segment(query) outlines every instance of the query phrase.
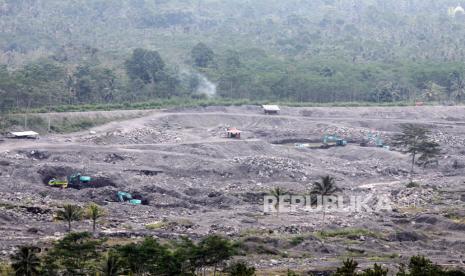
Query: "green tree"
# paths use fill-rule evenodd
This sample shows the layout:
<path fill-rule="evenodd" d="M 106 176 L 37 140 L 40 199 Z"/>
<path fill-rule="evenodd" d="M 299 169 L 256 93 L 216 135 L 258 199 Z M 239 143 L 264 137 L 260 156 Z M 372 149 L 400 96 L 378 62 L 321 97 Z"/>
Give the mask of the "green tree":
<path fill-rule="evenodd" d="M 228 266 L 225 270 L 230 276 L 254 276 L 255 274 L 255 268 L 253 267 L 248 266 L 245 262 L 237 262 Z"/>
<path fill-rule="evenodd" d="M 214 59 L 214 54 L 213 50 L 203 43 L 199 43 L 193 47 L 191 51 L 191 57 L 193 61 L 195 66 L 202 68 L 206 68 L 210 66 L 213 63 Z"/>
<path fill-rule="evenodd" d="M 441 154 L 441 150 L 439 144 L 433 141 L 426 141 L 419 146 L 419 147 L 421 154 L 417 162 L 418 164 L 424 166 L 422 167 L 426 167 L 428 164 L 435 163 L 437 167 L 439 161 L 437 157 Z"/>
<path fill-rule="evenodd" d="M 61 210 L 57 211 L 56 216 L 57 219 L 62 221 L 66 221 L 68 224 L 68 232 L 71 232 L 71 223 L 74 221 L 80 221 L 82 218 L 82 210 L 80 206 L 68 204 L 63 206 Z"/>
<path fill-rule="evenodd" d="M 426 87 L 423 92 L 424 92 L 423 95 L 424 98 L 429 101 L 438 100 L 442 99 L 445 94 L 445 88 L 432 81 L 429 81 L 426 86 Z"/>
<path fill-rule="evenodd" d="M 341 190 L 336 186 L 335 178 L 332 177 L 328 175 L 329 176 L 325 176 L 321 177 L 321 180 L 313 183 L 312 189 L 310 193 L 313 195 L 317 195 L 322 197 L 323 219 L 323 226 L 325 223 L 325 216 L 326 210 L 325 197 L 334 195 L 336 193 Z"/>
<path fill-rule="evenodd" d="M 101 272 L 103 276 L 116 276 L 120 275 L 121 271 L 122 263 L 119 256 L 115 250 L 111 249 L 105 255 L 104 259 L 103 259 L 101 268 Z"/>
<path fill-rule="evenodd" d="M 411 256 L 408 266 L 408 271 L 405 266 L 406 265 L 401 264 L 400 271 L 395 275 L 400 276 L 437 276 L 450 275 L 450 276 L 457 275 L 461 275 L 459 276 L 465 275 L 464 271 L 452 270 L 446 270 L 438 265 L 432 263 L 434 262 L 423 256 L 420 255 L 416 256 Z"/>
<path fill-rule="evenodd" d="M 12 264 L 14 271 L 15 275 L 22 276 L 32 276 L 39 275 L 41 266 L 41 261 L 37 253 L 39 252 L 39 248 L 31 246 L 21 246 L 17 251 L 11 258 Z"/>
<path fill-rule="evenodd" d="M 369 268 L 360 273 L 357 273 L 356 271 L 358 267 L 358 263 L 352 259 L 348 259 L 344 261 L 343 260 L 343 265 L 337 269 L 336 273 L 333 275 L 338 276 L 387 276 L 388 272 L 389 272 L 387 268 L 383 268 L 382 266 L 375 263 L 373 267 L 374 268 Z"/>
<path fill-rule="evenodd" d="M 387 268 L 383 268 L 382 266 L 375 263 L 373 267 L 365 270 L 361 273 L 358 275 L 363 276 L 387 276 L 389 271 L 388 270 Z"/>
<path fill-rule="evenodd" d="M 98 205 L 94 203 L 90 203 L 86 208 L 85 217 L 91 220 L 92 220 L 92 232 L 95 236 L 96 230 L 96 226 L 97 220 L 105 216 L 105 211 Z"/>
<path fill-rule="evenodd" d="M 61 240 L 55 243 L 53 247 L 47 252 L 45 264 L 45 270 L 47 271 L 47 275 L 51 274 L 80 275 L 89 275 L 97 272 L 101 257 L 100 253 L 102 249 L 103 240 L 93 238 L 91 233 L 87 232 L 82 232 L 78 233 L 71 233 L 67 235 Z"/>
<path fill-rule="evenodd" d="M 102 68 L 88 64 L 77 66 L 76 72 L 71 77 L 71 85 L 75 93 L 75 97 L 78 103 L 93 103 L 100 102 L 111 103 L 116 95 L 114 95 L 116 88 L 116 77 L 113 71 L 107 68 Z"/>
<path fill-rule="evenodd" d="M 177 259 L 181 266 L 181 273 L 187 275 L 195 275 L 197 270 L 202 266 L 202 262 L 201 257 L 200 248 L 189 239 L 183 236 L 180 241 L 175 242 L 174 246 L 175 250 L 173 254 L 174 258 Z"/>
<path fill-rule="evenodd" d="M 152 83 L 152 84 L 156 83 L 160 81 L 164 78 L 165 72 L 165 64 L 160 55 L 157 51 L 146 50 L 144 49 L 138 48 L 133 51 L 131 56 L 125 63 L 126 71 L 129 77 L 133 80 L 140 79 L 146 84 Z"/>
<path fill-rule="evenodd" d="M 356 270 L 358 266 L 358 264 L 355 260 L 351 259 L 345 259 L 347 260 L 343 261 L 343 266 L 338 268 L 337 269 L 335 274 L 333 275 L 338 276 L 353 276 L 357 275 Z"/>
<path fill-rule="evenodd" d="M 171 253 L 166 246 L 160 244 L 154 239 L 150 237 L 145 239 L 140 243 L 133 243 L 118 247 L 117 250 L 122 258 L 122 262 L 127 272 L 133 273 L 139 275 L 149 274 L 150 275 L 180 275 L 181 271 L 181 265 L 177 259 Z"/>
<path fill-rule="evenodd" d="M 451 98 L 457 103 L 462 102 L 465 97 L 465 80 L 462 74 L 456 71 L 452 73 L 451 74 L 450 88 L 451 92 Z"/>
<path fill-rule="evenodd" d="M 200 241 L 198 250 L 199 258 L 204 266 L 209 266 L 214 268 L 214 275 L 216 275 L 217 269 L 223 262 L 227 260 L 235 254 L 235 247 L 233 243 L 226 239 L 222 237 L 216 235 L 212 235 L 207 237 Z"/>
<path fill-rule="evenodd" d="M 423 126 L 409 123 L 400 125 L 401 133 L 396 135 L 393 142 L 394 145 L 400 147 L 402 152 L 407 153 L 411 156 L 411 171 L 410 169 L 411 181 L 413 180 L 414 167 L 416 160 L 417 155 L 420 155 L 420 159 L 423 164 L 429 163 L 439 155 L 440 151 L 439 146 L 436 142 L 432 141 L 430 136 L 431 132 L 430 130 Z"/>
<path fill-rule="evenodd" d="M 287 276 L 299 276 L 295 271 L 288 269 L 287 272 Z"/>
<path fill-rule="evenodd" d="M 440 275 L 441 269 L 440 267 L 432 263 L 432 261 L 423 256 L 412 256 L 409 263 L 408 267 L 410 272 L 410 275 Z"/>

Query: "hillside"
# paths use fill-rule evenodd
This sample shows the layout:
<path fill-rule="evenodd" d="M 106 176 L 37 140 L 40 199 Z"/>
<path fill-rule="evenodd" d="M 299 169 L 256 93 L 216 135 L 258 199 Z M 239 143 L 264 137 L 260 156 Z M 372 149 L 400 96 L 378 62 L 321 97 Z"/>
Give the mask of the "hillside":
<path fill-rule="evenodd" d="M 377 102 L 415 100 L 430 101 L 462 101 L 465 94 L 464 67 L 465 54 L 462 47 L 465 37 L 465 18 L 458 8 L 452 15 L 448 9 L 457 7 L 456 1 L 391 0 L 387 1 L 361 0 L 292 0 L 288 1 L 204 0 L 145 1 L 141 0 L 77 0 L 73 1 L 3 0 L 0 4 L 0 95 L 4 96 L 2 110 L 50 105 L 142 101 L 173 97 L 196 97 L 207 92 L 225 98 L 260 99 L 317 102 L 350 101 L 370 101 Z M 144 49 L 138 57 L 133 51 L 138 48 Z M 133 68 L 128 68 L 128 61 L 132 59 Z M 145 59 L 146 54 L 152 56 L 152 61 Z"/>

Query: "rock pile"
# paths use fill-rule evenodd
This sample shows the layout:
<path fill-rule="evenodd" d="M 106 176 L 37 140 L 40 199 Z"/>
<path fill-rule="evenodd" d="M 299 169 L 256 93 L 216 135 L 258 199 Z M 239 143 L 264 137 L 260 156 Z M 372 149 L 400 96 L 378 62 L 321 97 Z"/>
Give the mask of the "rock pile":
<path fill-rule="evenodd" d="M 335 126 L 327 126 L 316 129 L 315 133 L 322 137 L 325 135 L 336 135 L 344 139 L 351 141 L 361 141 L 367 138 L 369 134 L 375 134 L 380 136 L 384 140 L 388 140 L 388 135 L 384 132 L 377 131 L 372 129 L 362 128 L 354 128 Z"/>
<path fill-rule="evenodd" d="M 307 174 L 304 166 L 300 163 L 294 160 L 279 157 L 257 156 L 250 156 L 246 157 L 237 157 L 232 160 L 232 162 L 238 164 L 248 173 L 253 173 L 259 176 L 264 178 L 277 177 L 290 177 L 290 178 L 303 180 L 307 179 Z"/>
<path fill-rule="evenodd" d="M 420 188 L 411 188 L 396 190 L 391 191 L 391 199 L 393 203 L 395 203 L 398 207 L 405 208 L 418 208 L 430 204 L 434 197 L 436 193 L 433 189 L 429 188 L 422 187 Z"/>
<path fill-rule="evenodd" d="M 94 135 L 83 138 L 83 142 L 89 142 L 103 145 L 115 143 L 135 144 L 154 143 L 168 143 L 179 142 L 183 140 L 177 133 L 168 131 L 162 129 L 158 129 L 149 127 L 145 127 L 143 128 L 136 128 L 126 131 L 119 129 L 112 132 L 108 132 L 103 135 Z"/>
<path fill-rule="evenodd" d="M 432 134 L 432 136 L 433 140 L 441 145 L 460 146 L 465 146 L 465 140 L 463 137 L 452 135 L 449 134 L 441 131 L 437 131 Z"/>

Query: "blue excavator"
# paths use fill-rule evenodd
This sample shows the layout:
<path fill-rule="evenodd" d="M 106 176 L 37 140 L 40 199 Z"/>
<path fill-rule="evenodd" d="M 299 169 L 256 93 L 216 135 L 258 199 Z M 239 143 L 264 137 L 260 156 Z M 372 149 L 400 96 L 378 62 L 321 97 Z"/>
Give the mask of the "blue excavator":
<path fill-rule="evenodd" d="M 342 147 L 347 145 L 348 143 L 347 141 L 340 137 L 336 135 L 325 135 L 323 139 L 323 146 L 324 148 L 328 148 L 334 146 Z"/>
<path fill-rule="evenodd" d="M 76 173 L 74 174 L 64 178 L 53 178 L 48 181 L 48 184 L 53 187 L 59 187 L 64 189 L 69 187 L 73 188 L 77 188 L 82 187 L 79 185 L 91 183 L 92 179 L 90 176 L 84 176 L 80 174 L 82 173 Z"/>
<path fill-rule="evenodd" d="M 134 199 L 132 195 L 130 193 L 126 192 L 119 191 L 117 194 L 117 195 L 119 202 L 128 202 L 131 204 L 136 205 L 140 205 L 142 204 L 142 200 L 138 199 Z"/>
<path fill-rule="evenodd" d="M 381 138 L 379 134 L 371 133 L 370 131 L 367 136 L 360 144 L 360 146 L 366 147 L 370 145 L 370 144 L 381 148 L 388 148 L 388 146 L 386 146 L 384 140 L 382 139 Z"/>

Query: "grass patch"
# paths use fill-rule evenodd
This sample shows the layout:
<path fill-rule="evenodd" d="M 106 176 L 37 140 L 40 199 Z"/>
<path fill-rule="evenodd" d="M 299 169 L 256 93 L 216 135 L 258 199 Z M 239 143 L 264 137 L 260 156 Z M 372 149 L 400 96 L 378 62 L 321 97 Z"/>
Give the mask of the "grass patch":
<path fill-rule="evenodd" d="M 160 221 L 161 222 L 158 222 L 147 224 L 145 226 L 146 229 L 151 230 L 155 230 L 162 229 L 168 225 L 168 223 Z"/>
<path fill-rule="evenodd" d="M 392 253 L 392 254 L 383 255 L 379 256 L 372 256 L 367 258 L 367 260 L 375 262 L 379 262 L 390 261 L 393 259 L 401 258 L 400 257 L 400 255 L 396 253 Z"/>
<path fill-rule="evenodd" d="M 327 231 L 319 231 L 315 232 L 315 236 L 316 236 L 322 239 L 335 238 L 342 238 L 355 239 L 360 237 L 361 236 L 371 237 L 376 238 L 380 238 L 383 236 L 382 235 L 366 229 L 350 228 L 344 228 L 346 229 L 342 229 Z"/>
<path fill-rule="evenodd" d="M 97 118 L 90 119 L 84 118 L 79 118 L 71 120 L 64 118 L 64 119 L 58 122 L 59 123 L 54 123 L 51 127 L 51 131 L 57 133 L 69 133 L 91 128 L 95 126 L 104 124 L 109 122 L 113 120 L 111 119 Z"/>
<path fill-rule="evenodd" d="M 247 228 L 249 229 L 242 230 L 240 233 L 240 237 L 260 236 L 263 236 L 272 234 L 274 232 L 271 230 L 263 229 L 251 228 Z"/>
<path fill-rule="evenodd" d="M 15 271 L 14 270 L 9 263 L 1 262 L 0 265 L 0 275 L 15 275 Z"/>
<path fill-rule="evenodd" d="M 290 243 L 292 246 L 296 246 L 302 243 L 305 239 L 305 237 L 303 236 L 297 236 L 292 238 L 291 237 Z"/>
<path fill-rule="evenodd" d="M 425 211 L 426 209 L 422 207 L 413 206 L 409 206 L 407 207 L 403 207 L 399 208 L 399 211 L 402 213 L 411 214 L 415 214 L 420 213 Z"/>
<path fill-rule="evenodd" d="M 187 228 L 190 228 L 194 226 L 194 223 L 191 221 L 187 219 L 176 219 L 178 220 L 168 221 L 163 221 L 155 222 L 150 224 L 146 224 L 145 227 L 146 229 L 151 230 L 164 229 L 168 227 L 174 227 L 179 226 Z"/>
<path fill-rule="evenodd" d="M 19 206 L 9 203 L 4 202 L 0 202 L 0 208 L 3 208 L 9 210 L 17 209 Z"/>
<path fill-rule="evenodd" d="M 407 189 L 408 188 L 415 188 L 420 187 L 420 183 L 412 181 L 406 184 Z"/>
<path fill-rule="evenodd" d="M 412 102 L 405 101 L 381 103 L 369 102 L 330 102 L 326 103 L 310 102 L 275 101 L 267 100 L 232 99 L 218 98 L 197 99 L 188 97 L 174 97 L 172 98 L 162 99 L 140 102 L 127 102 L 107 104 L 92 104 L 70 105 L 63 105 L 48 107 L 36 108 L 29 111 L 31 113 L 63 112 L 96 111 L 129 110 L 159 109 L 163 108 L 209 106 L 233 106 L 248 105 L 277 104 L 290 107 L 374 107 L 378 106 L 382 107 L 413 106 Z M 10 112 L 24 114 L 25 110 L 18 109 Z M 439 103 L 431 102 L 425 105 L 436 105 Z"/>
<path fill-rule="evenodd" d="M 63 134 L 85 130 L 93 127 L 114 121 L 135 118 L 139 115 L 115 116 L 111 116 L 107 117 L 90 115 L 89 117 L 81 116 L 73 116 L 69 117 L 63 116 L 53 116 L 50 123 L 50 132 Z M 1 132 L 8 130 L 17 128 L 22 129 L 22 128 L 35 131 L 41 134 L 49 133 L 47 116 L 43 114 L 28 114 L 27 126 L 25 128 L 24 118 L 24 114 L 10 114 L 4 118 L 4 123 Z"/>
<path fill-rule="evenodd" d="M 465 224 L 465 217 L 459 215 L 455 213 L 449 213 L 445 215 L 445 217 L 451 220 L 455 223 L 461 224 Z"/>

